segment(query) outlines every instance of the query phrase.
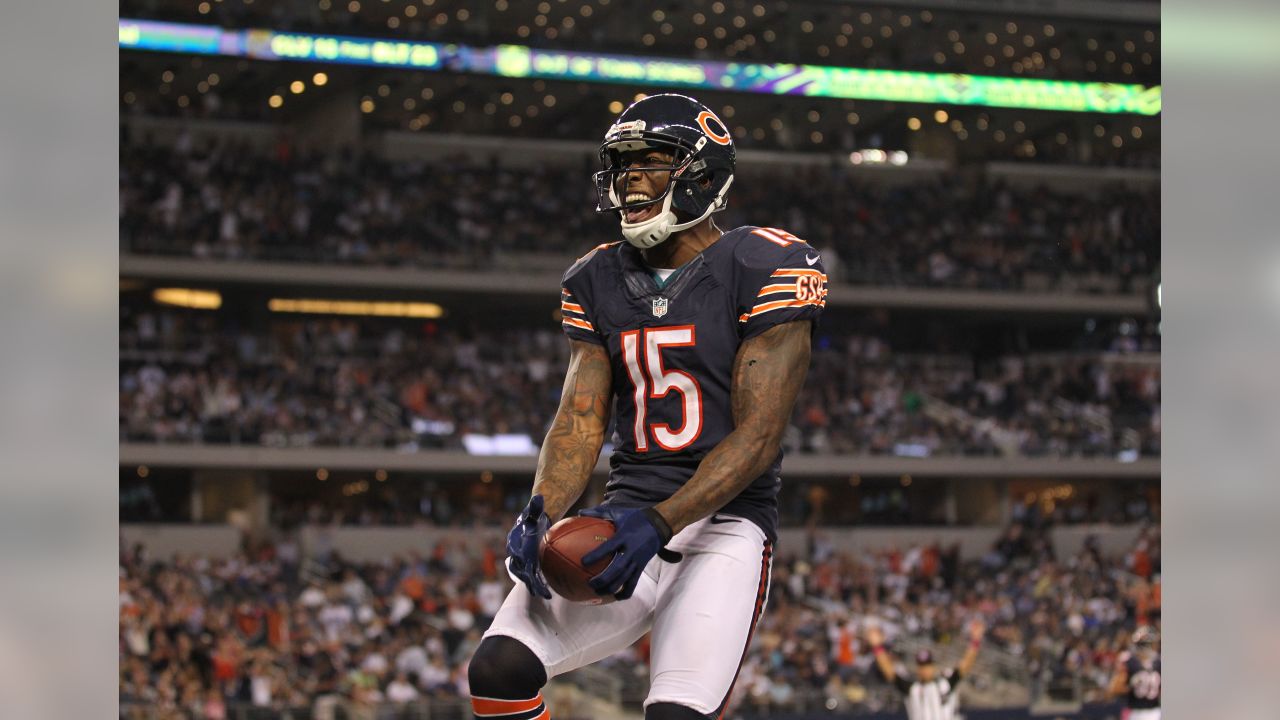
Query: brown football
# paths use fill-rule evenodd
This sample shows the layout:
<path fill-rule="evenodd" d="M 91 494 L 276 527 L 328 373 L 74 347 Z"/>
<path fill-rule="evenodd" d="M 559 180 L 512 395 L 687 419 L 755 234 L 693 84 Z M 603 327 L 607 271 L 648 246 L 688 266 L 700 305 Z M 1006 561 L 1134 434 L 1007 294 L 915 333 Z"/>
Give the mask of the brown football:
<path fill-rule="evenodd" d="M 601 597 L 587 584 L 589 579 L 605 569 L 612 558 L 607 557 L 588 567 L 584 567 L 580 560 L 583 556 L 612 537 L 614 530 L 614 524 L 605 519 L 577 516 L 571 516 L 558 522 L 550 528 L 541 541 L 540 552 L 541 569 L 548 584 L 555 593 L 571 601 L 602 605 L 615 599 L 611 596 Z"/>

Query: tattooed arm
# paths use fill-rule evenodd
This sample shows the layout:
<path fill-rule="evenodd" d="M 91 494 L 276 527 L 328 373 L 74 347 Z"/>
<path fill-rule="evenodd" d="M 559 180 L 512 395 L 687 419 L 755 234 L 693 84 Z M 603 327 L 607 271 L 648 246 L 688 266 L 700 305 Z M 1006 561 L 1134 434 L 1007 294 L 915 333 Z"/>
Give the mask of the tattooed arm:
<path fill-rule="evenodd" d="M 603 443 L 612 400 L 612 373 L 609 355 L 604 347 L 587 342 L 570 340 L 571 356 L 558 411 L 541 448 L 533 490 L 533 494 L 542 494 L 545 501 L 545 511 L 553 522 L 559 519 L 582 493 L 596 464 Z"/>
<path fill-rule="evenodd" d="M 811 324 L 808 320 L 778 325 L 742 343 L 735 360 L 731 393 L 732 410 L 735 428 L 703 459 L 692 478 L 679 490 L 654 508 L 667 520 L 674 533 L 720 509 L 754 481 L 776 458 L 797 396 L 809 367 Z"/>

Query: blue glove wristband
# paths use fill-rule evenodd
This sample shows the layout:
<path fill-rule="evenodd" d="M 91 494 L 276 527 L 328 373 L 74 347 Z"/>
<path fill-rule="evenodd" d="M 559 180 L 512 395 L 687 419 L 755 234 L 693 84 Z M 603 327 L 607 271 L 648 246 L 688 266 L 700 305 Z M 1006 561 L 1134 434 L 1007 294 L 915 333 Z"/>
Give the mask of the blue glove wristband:
<path fill-rule="evenodd" d="M 645 567 L 655 554 L 668 562 L 678 562 L 682 556 L 665 548 L 673 535 L 672 529 L 665 519 L 653 507 L 637 508 L 623 508 L 607 505 L 582 510 L 580 515 L 607 519 L 615 525 L 614 535 L 582 558 L 583 565 L 591 565 L 612 555 L 608 566 L 589 581 L 592 588 L 600 595 L 613 595 L 620 600 L 630 598 L 637 586 Z"/>

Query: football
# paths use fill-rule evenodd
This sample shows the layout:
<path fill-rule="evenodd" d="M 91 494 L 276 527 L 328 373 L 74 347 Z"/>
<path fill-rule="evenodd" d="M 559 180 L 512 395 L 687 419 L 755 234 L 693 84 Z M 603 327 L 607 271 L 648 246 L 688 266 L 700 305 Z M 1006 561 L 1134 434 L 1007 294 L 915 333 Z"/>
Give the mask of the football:
<path fill-rule="evenodd" d="M 610 596 L 600 597 L 588 584 L 589 579 L 605 569 L 612 558 L 607 557 L 590 566 L 583 566 L 580 558 L 613 536 L 615 526 L 607 519 L 573 516 L 561 520 L 551 527 L 542 539 L 540 549 L 540 561 L 543 574 L 549 586 L 556 594 L 571 601 L 592 604 L 603 604 L 615 600 Z"/>

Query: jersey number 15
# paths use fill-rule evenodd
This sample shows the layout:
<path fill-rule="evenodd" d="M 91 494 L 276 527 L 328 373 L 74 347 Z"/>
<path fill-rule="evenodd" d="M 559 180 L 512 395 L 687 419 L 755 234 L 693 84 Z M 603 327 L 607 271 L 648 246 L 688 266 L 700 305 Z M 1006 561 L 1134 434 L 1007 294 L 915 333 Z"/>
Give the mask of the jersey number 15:
<path fill-rule="evenodd" d="M 664 368 L 662 358 L 663 348 L 694 346 L 696 341 L 694 325 L 687 325 L 626 331 L 621 334 L 621 346 L 629 377 L 634 387 L 635 420 L 633 429 L 635 445 L 638 452 L 647 452 L 649 448 L 649 430 L 657 446 L 668 451 L 678 451 L 691 445 L 699 436 L 702 425 L 702 405 L 700 388 L 696 380 L 686 372 Z M 664 397 L 672 391 L 679 393 L 682 400 L 684 419 L 678 430 L 665 423 L 646 424 L 647 400 Z"/>

